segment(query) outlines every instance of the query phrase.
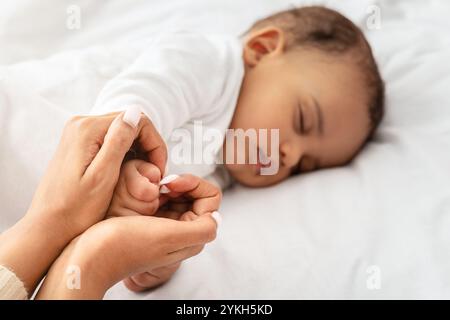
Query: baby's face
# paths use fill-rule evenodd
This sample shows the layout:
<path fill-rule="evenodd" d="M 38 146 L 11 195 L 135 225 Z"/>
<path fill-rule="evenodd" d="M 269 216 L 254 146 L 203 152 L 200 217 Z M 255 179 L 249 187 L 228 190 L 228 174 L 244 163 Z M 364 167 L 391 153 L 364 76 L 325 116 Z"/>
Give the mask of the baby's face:
<path fill-rule="evenodd" d="M 269 140 L 266 147 L 258 138 L 257 147 L 272 160 L 270 165 L 278 168 L 275 174 L 261 175 L 261 163 L 251 164 L 226 164 L 226 168 L 237 181 L 247 186 L 258 187 L 271 185 L 281 181 L 296 173 L 308 172 L 323 168 L 344 165 L 356 154 L 368 135 L 370 124 L 367 104 L 368 98 L 363 79 L 357 67 L 352 62 L 328 56 L 317 50 L 300 49 L 286 53 L 274 52 L 265 56 L 256 65 L 244 56 L 246 70 L 237 106 L 230 129 L 254 129 L 258 132 L 262 129 L 279 129 L 279 144 L 273 145 Z M 249 149 L 237 150 L 238 145 L 234 143 L 234 153 L 245 152 L 245 159 L 249 159 Z M 225 141 L 224 150 L 226 156 L 226 145 Z"/>

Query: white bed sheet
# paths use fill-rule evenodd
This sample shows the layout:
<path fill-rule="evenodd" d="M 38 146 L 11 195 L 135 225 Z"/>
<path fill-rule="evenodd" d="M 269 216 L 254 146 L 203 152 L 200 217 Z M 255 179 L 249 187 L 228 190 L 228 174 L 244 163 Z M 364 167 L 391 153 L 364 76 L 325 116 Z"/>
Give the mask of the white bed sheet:
<path fill-rule="evenodd" d="M 450 2 L 443 1 L 380 1 L 382 29 L 367 32 L 387 84 L 387 114 L 375 139 L 350 166 L 300 176 L 275 187 L 255 190 L 237 186 L 225 194 L 221 211 L 224 219 L 217 240 L 206 247 L 202 254 L 187 261 L 169 283 L 153 291 L 138 295 L 127 291 L 121 283 L 109 290 L 107 299 L 161 299 L 262 298 L 450 298 L 450 104 L 448 94 L 450 83 L 450 40 L 446 18 L 450 10 Z M 3 208 L 0 218 L 0 231 L 10 226 L 25 212 L 34 190 L 58 141 L 64 121 L 73 114 L 88 112 L 98 91 L 106 80 L 120 70 L 121 62 L 128 58 L 123 49 L 127 42 L 173 28 L 241 33 L 254 19 L 294 4 L 315 3 L 319 1 L 296 1 L 254 0 L 243 2 L 222 0 L 120 1 L 19 0 L 0 4 L 0 159 L 0 202 Z M 321 1 L 332 7 L 337 8 L 360 24 L 364 24 L 368 6 L 375 1 Z M 81 30 L 66 29 L 67 9 L 72 3 L 81 7 Z M 381 289 L 372 289 L 367 284 L 375 275 L 372 270 L 380 271 Z"/>

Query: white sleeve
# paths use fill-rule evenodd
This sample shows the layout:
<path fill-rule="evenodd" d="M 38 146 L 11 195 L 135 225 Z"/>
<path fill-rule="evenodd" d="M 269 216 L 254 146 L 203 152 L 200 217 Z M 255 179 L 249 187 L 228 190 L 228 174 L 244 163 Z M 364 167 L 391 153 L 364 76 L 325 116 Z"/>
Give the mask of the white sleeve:
<path fill-rule="evenodd" d="M 144 50 L 132 64 L 117 76 L 109 81 L 100 92 L 92 112 L 98 114 L 122 110 L 129 105 L 137 105 L 141 107 L 143 112 L 150 118 L 164 139 L 168 138 L 174 129 L 182 126 L 191 119 L 202 119 L 211 115 L 220 114 L 223 108 L 227 108 L 239 89 L 243 73 L 243 68 L 241 55 L 242 49 L 238 40 L 231 37 L 210 36 L 191 33 L 174 33 L 159 37 L 148 46 Z"/>

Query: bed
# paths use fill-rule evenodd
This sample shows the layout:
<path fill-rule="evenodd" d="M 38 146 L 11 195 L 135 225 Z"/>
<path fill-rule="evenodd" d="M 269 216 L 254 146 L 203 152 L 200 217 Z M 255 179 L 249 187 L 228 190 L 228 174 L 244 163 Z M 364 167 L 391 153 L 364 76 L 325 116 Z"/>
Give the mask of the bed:
<path fill-rule="evenodd" d="M 450 89 L 450 23 L 444 13 L 450 13 L 450 3 L 446 1 L 309 1 L 265 0 L 233 1 L 220 0 L 158 1 L 19 0 L 0 3 L 0 150 L 0 202 L 3 208 L 0 217 L 0 231 L 5 230 L 23 215 L 58 141 L 64 122 L 73 114 L 88 113 L 98 91 L 109 77 L 120 71 L 120 63 L 132 50 L 122 50 L 132 41 L 175 28 L 199 31 L 204 30 L 240 34 L 256 19 L 272 12 L 296 5 L 320 3 L 339 10 L 363 28 L 372 45 L 387 87 L 387 113 L 375 138 L 350 165 L 303 175 L 269 188 L 252 190 L 238 185 L 226 191 L 221 209 L 223 220 L 217 240 L 206 247 L 202 254 L 186 261 L 178 273 L 166 284 L 149 292 L 138 294 L 130 292 L 120 283 L 107 292 L 106 299 L 385 299 L 450 298 Z M 380 16 L 379 25 L 369 23 Z"/>

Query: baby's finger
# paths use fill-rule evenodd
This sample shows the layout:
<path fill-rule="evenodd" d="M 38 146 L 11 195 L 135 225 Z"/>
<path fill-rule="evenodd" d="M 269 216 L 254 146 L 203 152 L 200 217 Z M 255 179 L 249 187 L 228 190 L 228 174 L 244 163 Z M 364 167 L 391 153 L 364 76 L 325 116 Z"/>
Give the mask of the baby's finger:
<path fill-rule="evenodd" d="M 159 195 L 159 186 L 151 182 L 148 178 L 141 175 L 138 170 L 137 166 L 141 160 L 133 160 L 126 163 L 123 167 L 123 172 L 125 180 L 126 187 L 130 195 L 136 199 L 141 201 L 150 202 L 158 199 Z"/>
<path fill-rule="evenodd" d="M 154 215 L 157 210 L 159 206 L 158 200 L 150 202 L 142 202 L 131 197 L 124 203 L 120 203 L 116 206 L 116 202 L 113 202 L 109 210 L 109 216 L 134 216 L 138 214 L 148 216 Z"/>
<path fill-rule="evenodd" d="M 136 292 L 141 292 L 155 287 L 160 285 L 169 280 L 171 276 L 175 273 L 180 266 L 182 262 L 176 262 L 176 263 L 163 267 L 157 268 L 148 272 L 144 272 L 139 274 L 134 275 L 124 280 L 124 283 L 129 290 Z"/>
<path fill-rule="evenodd" d="M 141 292 L 162 284 L 166 279 L 163 280 L 158 277 L 157 276 L 147 272 L 144 272 L 139 274 L 130 277 L 124 280 L 124 283 L 129 290 L 136 292 Z"/>
<path fill-rule="evenodd" d="M 179 218 L 180 221 L 192 221 L 198 218 L 198 214 L 197 216 L 193 211 L 187 211 L 183 213 Z"/>
<path fill-rule="evenodd" d="M 171 210 L 158 210 L 155 214 L 154 216 L 157 217 L 166 218 L 174 220 L 180 220 L 180 218 L 183 213 L 177 211 Z"/>
<path fill-rule="evenodd" d="M 138 160 L 136 160 L 136 167 L 139 173 L 150 180 L 150 182 L 157 184 L 160 182 L 161 177 L 161 173 L 158 167 L 146 161 Z"/>

